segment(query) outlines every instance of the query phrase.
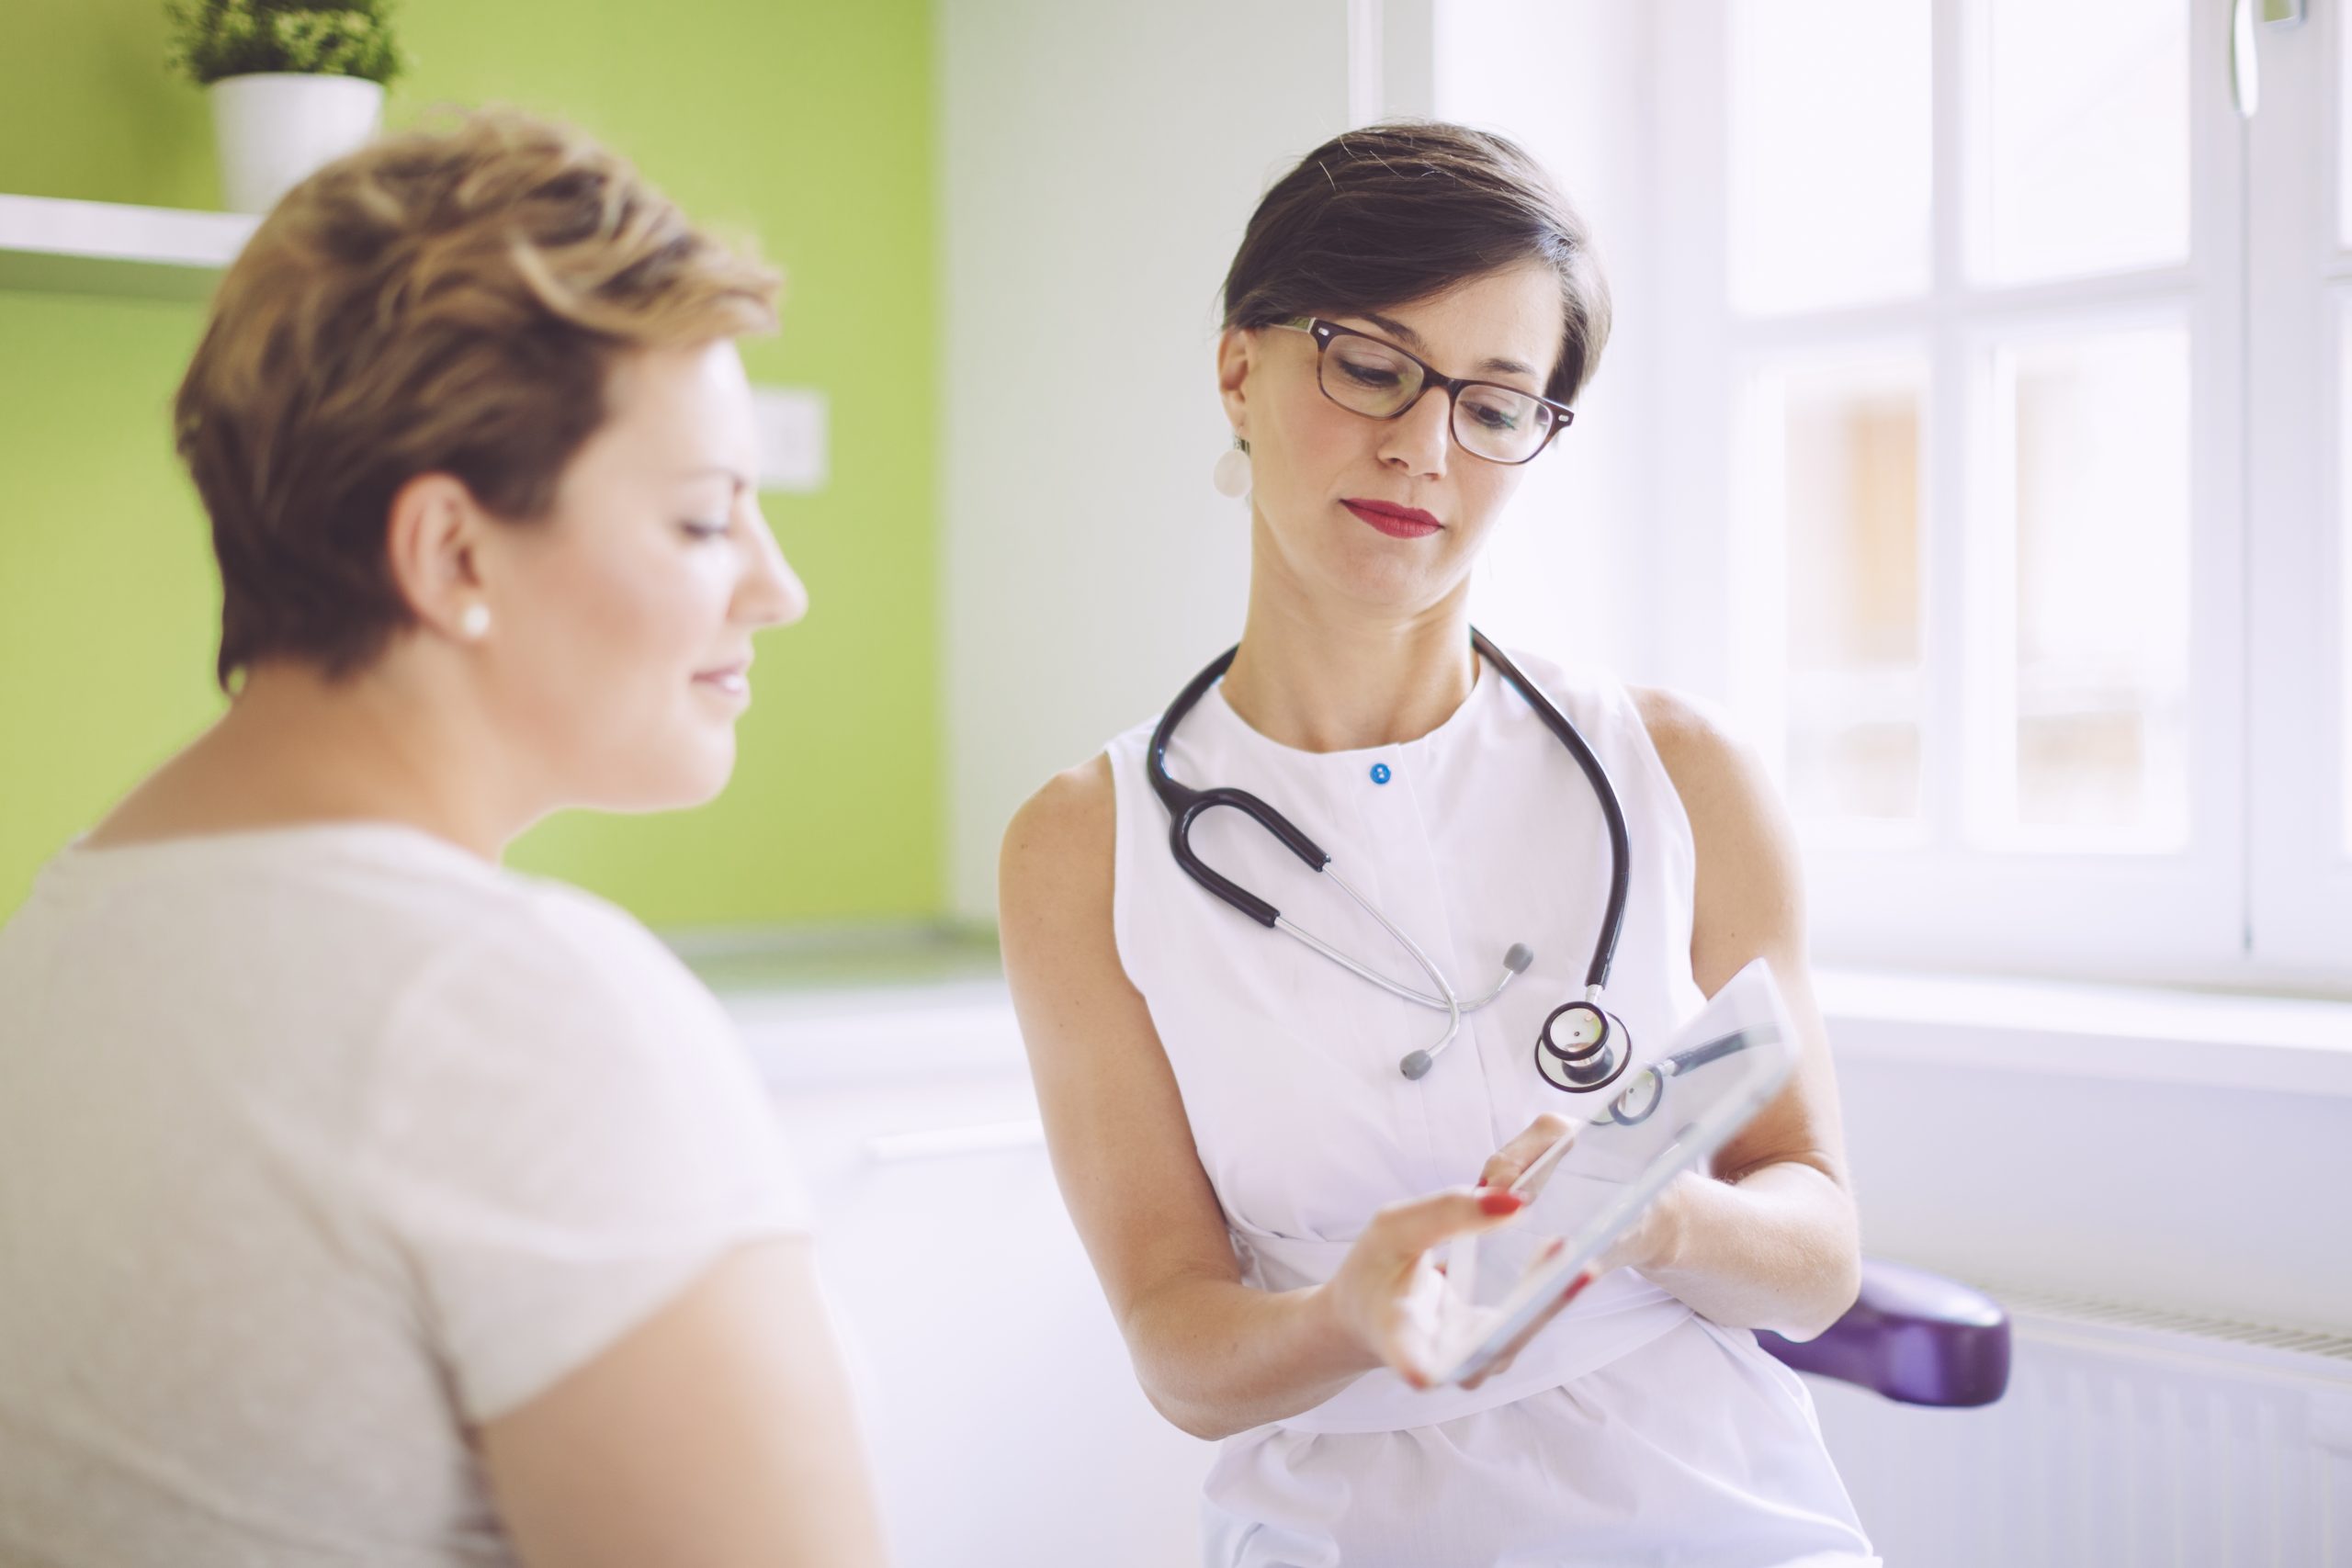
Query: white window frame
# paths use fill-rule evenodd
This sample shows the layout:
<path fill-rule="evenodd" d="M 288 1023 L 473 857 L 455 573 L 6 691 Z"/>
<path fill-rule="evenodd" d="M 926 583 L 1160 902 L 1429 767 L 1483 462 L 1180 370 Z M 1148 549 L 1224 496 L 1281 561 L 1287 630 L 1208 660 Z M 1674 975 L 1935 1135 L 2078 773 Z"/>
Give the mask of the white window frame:
<path fill-rule="evenodd" d="M 2262 106 L 2249 123 L 2230 99 L 2232 0 L 2191 0 L 2191 251 L 2185 266 L 2013 288 L 1971 286 L 1962 268 L 1965 0 L 1933 0 L 1935 218 L 1931 293 L 1923 300 L 1766 320 L 1735 319 L 1725 286 L 1726 8 L 1721 0 L 1670 0 L 1657 12 L 1657 288 L 1665 301 L 1658 503 L 1664 570 L 1654 589 L 1664 674 L 1675 684 L 1731 699 L 1757 732 L 1777 732 L 1777 615 L 1772 541 L 1744 526 L 1731 479 L 1736 400 L 1748 370 L 1782 352 L 1908 339 L 1928 346 L 1922 510 L 1923 634 L 1928 682 L 1924 796 L 1929 842 L 1907 847 L 1809 829 L 1806 853 L 1816 950 L 1831 962 L 2222 984 L 2352 988 L 2352 857 L 2343 853 L 2345 541 L 2336 338 L 2352 301 L 2352 259 L 2335 244 L 2337 6 L 2317 0 L 2300 27 L 2259 29 Z M 2183 318 L 2191 331 L 2191 619 L 2189 847 L 2179 854 L 2016 852 L 1970 845 L 1958 739 L 1980 734 L 1998 708 L 1977 688 L 2007 661 L 1963 650 L 1963 598 L 1998 569 L 1996 481 L 1966 384 L 1993 337 L 2014 330 L 2155 313 Z"/>
<path fill-rule="evenodd" d="M 2307 18 L 2293 26 L 2258 28 L 2259 105 L 2248 126 L 2249 364 L 2254 393 L 2247 410 L 2253 620 L 2248 704 L 2254 736 L 2248 852 L 2252 873 L 2250 919 L 2257 964 L 2286 981 L 2331 989 L 2352 987 L 2352 853 L 2346 853 L 2345 799 L 2352 752 L 2346 717 L 2352 695 L 2352 471 L 2345 367 L 2352 361 L 2352 254 L 2340 240 L 2346 99 L 2352 96 L 2352 28 L 2340 0 L 2309 0 Z M 2312 714 L 2308 692 L 2318 682 L 2327 691 L 2323 714 Z"/>

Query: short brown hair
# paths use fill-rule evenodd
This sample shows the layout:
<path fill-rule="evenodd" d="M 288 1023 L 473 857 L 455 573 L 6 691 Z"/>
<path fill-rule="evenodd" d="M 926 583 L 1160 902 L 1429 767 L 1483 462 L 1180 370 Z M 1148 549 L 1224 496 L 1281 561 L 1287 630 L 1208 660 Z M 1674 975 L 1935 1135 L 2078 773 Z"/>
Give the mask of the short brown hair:
<path fill-rule="evenodd" d="M 1264 195 L 1250 220 L 1224 284 L 1226 326 L 1255 329 L 1302 315 L 1373 312 L 1423 299 L 1502 267 L 1532 261 L 1551 266 L 1559 276 L 1566 312 L 1564 342 L 1545 395 L 1570 403 L 1594 373 L 1611 324 L 1611 298 L 1585 225 L 1538 163 L 1514 141 L 1498 134 L 1444 122 L 1399 120 L 1346 132 L 1313 151 Z"/>
<path fill-rule="evenodd" d="M 613 360 L 631 348 L 686 346 L 773 328 L 778 277 L 769 267 L 701 232 L 620 158 L 571 130 L 511 110 L 471 114 L 449 128 L 390 136 L 328 165 L 296 186 L 262 221 L 224 277 L 175 404 L 175 442 L 209 513 L 224 590 L 218 680 L 268 658 L 295 657 L 338 677 L 366 665 L 412 616 L 390 572 L 385 534 L 389 506 L 400 486 L 422 472 L 452 474 L 495 516 L 522 523 L 545 516 L 563 468 L 605 417 L 605 389 Z"/>

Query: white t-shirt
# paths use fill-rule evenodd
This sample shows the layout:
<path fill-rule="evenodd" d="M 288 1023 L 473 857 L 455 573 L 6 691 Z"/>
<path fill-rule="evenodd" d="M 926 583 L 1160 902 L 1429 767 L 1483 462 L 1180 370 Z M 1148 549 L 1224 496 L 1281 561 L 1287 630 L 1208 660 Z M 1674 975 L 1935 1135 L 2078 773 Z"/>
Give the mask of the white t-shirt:
<path fill-rule="evenodd" d="M 806 1228 L 805 1207 L 756 1077 L 716 998 L 638 923 L 589 896 L 503 872 L 424 833 L 389 825 L 326 825 L 62 853 L 0 934 L 0 1563 L 435 1564 L 512 1562 L 467 1430 L 526 1401 L 643 1321 L 737 1244 Z"/>

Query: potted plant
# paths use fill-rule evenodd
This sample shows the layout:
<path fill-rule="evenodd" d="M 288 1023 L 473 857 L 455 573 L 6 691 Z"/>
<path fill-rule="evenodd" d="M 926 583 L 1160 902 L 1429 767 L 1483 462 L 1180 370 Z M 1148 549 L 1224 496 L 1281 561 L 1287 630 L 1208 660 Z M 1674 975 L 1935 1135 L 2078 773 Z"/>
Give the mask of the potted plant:
<path fill-rule="evenodd" d="M 225 197 L 232 210 L 256 213 L 267 210 L 284 192 L 317 167 L 364 142 L 378 129 L 384 87 L 405 65 L 388 24 L 389 0 L 169 0 L 173 64 L 209 93 Z"/>

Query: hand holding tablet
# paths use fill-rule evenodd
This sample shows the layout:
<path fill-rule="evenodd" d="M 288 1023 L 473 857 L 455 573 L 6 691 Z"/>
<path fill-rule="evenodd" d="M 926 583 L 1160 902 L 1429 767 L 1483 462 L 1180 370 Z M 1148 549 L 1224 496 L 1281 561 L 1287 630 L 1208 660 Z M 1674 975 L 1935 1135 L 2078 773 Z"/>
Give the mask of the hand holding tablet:
<path fill-rule="evenodd" d="M 1786 1079 L 1794 1062 L 1794 1034 L 1768 964 L 1758 959 L 1736 974 L 1658 1055 L 1631 1071 L 1618 1093 L 1594 1106 L 1577 1105 L 1591 1121 L 1572 1125 L 1525 1166 L 1508 1190 L 1529 1201 L 1510 1232 L 1460 1238 L 1449 1247 L 1430 1326 L 1436 1382 L 1473 1385 L 1492 1372 L 1603 1270 L 1611 1247 L 1636 1226 L 1657 1197 L 1682 1171 L 1699 1169 L 1769 1101 Z M 1482 1255 L 1508 1237 L 1511 1254 L 1527 1257 L 1513 1284 L 1499 1293 L 1479 1290 Z M 1529 1249 L 1525 1234 L 1531 1228 L 1555 1238 Z"/>

